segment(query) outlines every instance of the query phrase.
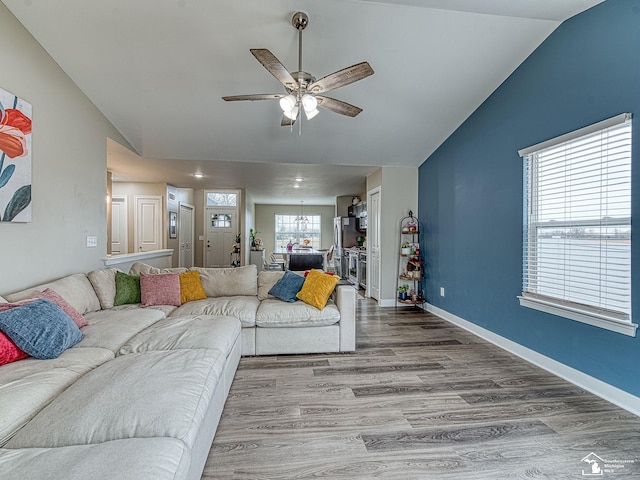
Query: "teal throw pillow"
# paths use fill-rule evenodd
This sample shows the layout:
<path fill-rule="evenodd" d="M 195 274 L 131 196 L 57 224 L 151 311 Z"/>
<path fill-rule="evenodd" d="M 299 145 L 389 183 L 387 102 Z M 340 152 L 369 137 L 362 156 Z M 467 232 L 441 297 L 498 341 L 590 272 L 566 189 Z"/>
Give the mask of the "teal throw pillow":
<path fill-rule="evenodd" d="M 296 294 L 301 290 L 306 278 L 302 276 L 287 270 L 279 281 L 269 290 L 268 294 L 269 294 L 286 302 L 293 302 L 297 301 Z"/>
<path fill-rule="evenodd" d="M 120 272 L 116 272 L 115 278 L 116 292 L 114 300 L 114 306 L 129 304 L 141 303 L 141 296 L 140 279 L 139 275 L 131 275 Z"/>

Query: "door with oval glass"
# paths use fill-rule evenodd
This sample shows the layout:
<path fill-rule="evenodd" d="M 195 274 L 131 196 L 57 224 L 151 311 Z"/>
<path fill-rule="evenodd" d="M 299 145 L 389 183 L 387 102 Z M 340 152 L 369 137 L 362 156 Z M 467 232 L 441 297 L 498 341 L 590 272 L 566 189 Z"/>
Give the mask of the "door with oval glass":
<path fill-rule="evenodd" d="M 211 207 L 206 209 L 206 224 L 205 267 L 231 267 L 231 255 L 237 232 L 240 231 L 237 221 L 237 209 L 234 207 Z"/>

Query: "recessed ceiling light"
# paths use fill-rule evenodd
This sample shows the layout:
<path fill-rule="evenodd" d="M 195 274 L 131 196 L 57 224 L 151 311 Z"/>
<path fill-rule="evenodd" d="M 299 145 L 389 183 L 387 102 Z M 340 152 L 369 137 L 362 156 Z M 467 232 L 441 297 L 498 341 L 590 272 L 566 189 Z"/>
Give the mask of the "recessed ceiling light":
<path fill-rule="evenodd" d="M 300 188 L 301 186 L 299 184 L 295 184 L 294 187 L 295 188 Z"/>
<path fill-rule="evenodd" d="M 200 173 L 196 173 L 192 175 L 196 178 L 202 178 L 206 175 Z"/>
<path fill-rule="evenodd" d="M 302 182 L 303 180 L 303 178 L 299 177 L 294 179 L 296 180 L 294 181 L 298 182 Z"/>

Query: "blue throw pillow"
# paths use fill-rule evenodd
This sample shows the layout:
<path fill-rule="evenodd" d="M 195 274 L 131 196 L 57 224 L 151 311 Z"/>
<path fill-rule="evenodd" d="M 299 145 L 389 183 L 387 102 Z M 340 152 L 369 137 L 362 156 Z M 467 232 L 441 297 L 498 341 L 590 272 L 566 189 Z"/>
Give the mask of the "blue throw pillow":
<path fill-rule="evenodd" d="M 270 289 L 268 293 L 286 302 L 294 302 L 297 300 L 296 295 L 302 288 L 302 287 L 306 279 L 302 276 L 287 270 L 279 281 Z"/>
<path fill-rule="evenodd" d="M 84 336 L 70 317 L 54 303 L 44 299 L 39 299 L 0 313 L 0 330 L 6 334 L 19 348 L 32 357 L 39 359 L 48 359 L 57 358 L 60 354 L 80 341 Z"/>

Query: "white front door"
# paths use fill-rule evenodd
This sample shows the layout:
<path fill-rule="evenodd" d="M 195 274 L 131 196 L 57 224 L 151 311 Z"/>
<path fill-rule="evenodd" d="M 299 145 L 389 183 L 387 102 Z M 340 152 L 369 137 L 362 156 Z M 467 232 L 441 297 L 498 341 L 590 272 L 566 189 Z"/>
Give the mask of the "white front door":
<path fill-rule="evenodd" d="M 231 254 L 236 236 L 240 229 L 237 219 L 237 209 L 234 207 L 210 207 L 206 209 L 205 226 L 206 232 L 205 255 L 205 267 L 231 267 Z"/>
<path fill-rule="evenodd" d="M 367 270 L 367 295 L 379 301 L 380 299 L 380 204 L 381 190 L 379 186 L 368 192 L 367 211 L 368 224 L 367 235 L 367 253 L 368 257 Z"/>
<path fill-rule="evenodd" d="M 112 255 L 116 255 L 129 253 L 128 250 L 128 210 L 127 199 L 126 195 L 121 197 L 113 197 L 111 205 L 111 218 L 112 222 L 111 227 L 111 251 Z"/>
<path fill-rule="evenodd" d="M 162 238 L 162 196 L 149 196 L 135 195 L 134 239 L 136 252 L 143 252 L 161 249 L 163 245 Z"/>
<path fill-rule="evenodd" d="M 194 232 L 194 228 L 193 215 L 194 207 L 186 204 L 180 204 L 179 217 L 179 230 L 178 234 L 179 246 L 179 266 L 189 268 L 193 266 L 194 262 L 193 242 Z"/>

